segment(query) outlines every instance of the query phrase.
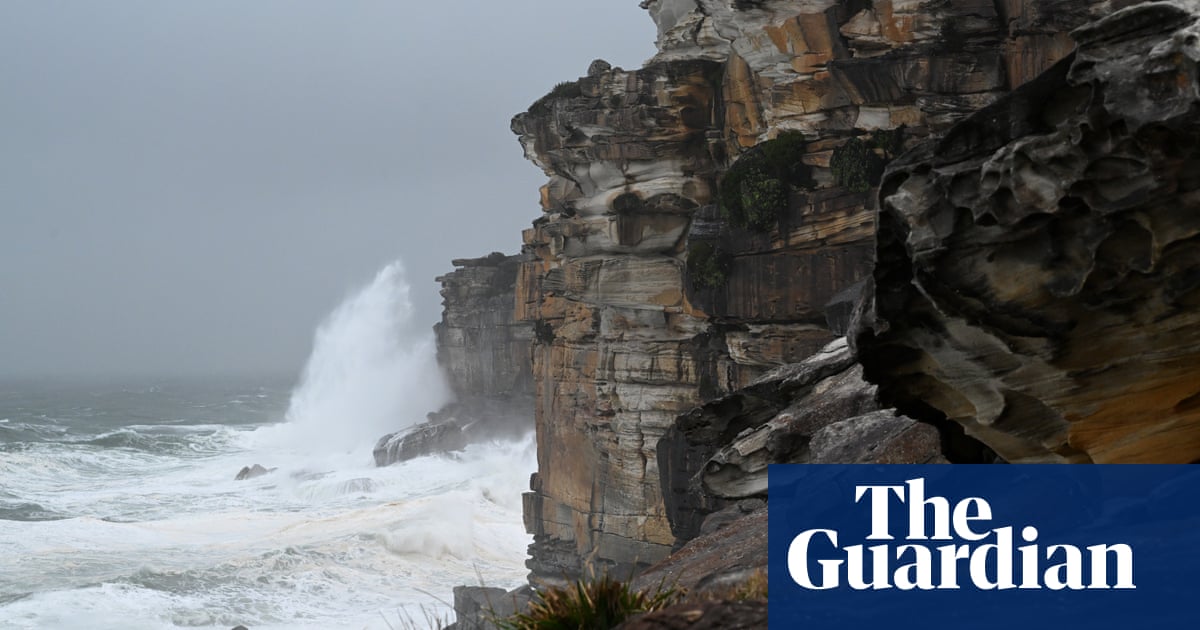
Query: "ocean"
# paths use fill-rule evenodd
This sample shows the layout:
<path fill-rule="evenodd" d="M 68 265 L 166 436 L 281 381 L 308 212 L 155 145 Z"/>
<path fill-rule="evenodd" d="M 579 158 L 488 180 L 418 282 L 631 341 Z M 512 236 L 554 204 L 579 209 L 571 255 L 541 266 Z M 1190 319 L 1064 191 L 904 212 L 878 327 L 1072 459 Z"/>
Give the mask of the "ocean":
<path fill-rule="evenodd" d="M 76 381 L 0 382 L 0 628 L 123 629 L 230 628 L 241 623 L 252 630 L 427 627 L 429 620 L 452 621 L 451 588 L 462 583 L 511 588 L 523 582 L 525 549 L 530 541 L 521 524 L 521 495 L 536 464 L 532 439 L 471 445 L 462 453 L 426 457 L 383 468 L 374 467 L 371 451 L 378 436 L 417 422 L 447 399 L 446 384 L 434 361 L 431 335 L 413 325 L 402 268 L 393 263 L 345 301 L 317 330 L 312 355 L 296 385 L 269 378 L 229 377 Z M 256 463 L 275 470 L 250 480 L 234 480 L 240 469 Z"/>

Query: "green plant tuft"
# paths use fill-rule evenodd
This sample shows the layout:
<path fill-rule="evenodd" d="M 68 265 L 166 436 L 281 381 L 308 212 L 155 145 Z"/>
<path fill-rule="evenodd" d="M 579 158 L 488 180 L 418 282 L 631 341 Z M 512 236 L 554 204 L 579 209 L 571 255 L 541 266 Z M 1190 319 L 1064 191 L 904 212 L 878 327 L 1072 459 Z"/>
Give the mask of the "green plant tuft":
<path fill-rule="evenodd" d="M 880 181 L 886 162 L 876 154 L 874 150 L 858 138 L 850 138 L 847 142 L 834 150 L 830 160 L 830 167 L 836 184 L 843 186 L 854 192 L 865 192 Z"/>
<path fill-rule="evenodd" d="M 726 284 L 731 264 L 730 258 L 727 253 L 709 241 L 695 241 L 688 245 L 687 272 L 692 288 L 696 290 L 721 287 Z"/>
<path fill-rule="evenodd" d="M 652 593 L 631 590 L 628 584 L 607 576 L 589 581 L 581 580 L 562 588 L 552 588 L 538 593 L 527 612 L 496 620 L 497 625 L 504 630 L 598 630 L 612 628 L 634 615 L 661 609 L 678 601 L 682 594 L 673 589 L 659 589 Z"/>
<path fill-rule="evenodd" d="M 905 124 L 890 130 L 876 130 L 872 136 L 872 143 L 874 147 L 883 151 L 886 159 L 889 160 L 893 159 L 903 152 L 905 137 Z"/>
<path fill-rule="evenodd" d="M 801 133 L 791 131 L 782 133 L 776 138 L 758 145 L 740 157 L 720 180 L 718 201 L 722 215 L 734 226 L 766 232 L 776 223 L 780 212 L 787 206 L 789 188 L 812 189 L 815 185 L 809 166 L 801 161 L 806 151 L 806 143 Z"/>
<path fill-rule="evenodd" d="M 529 112 L 538 112 L 547 110 L 553 101 L 560 98 L 575 98 L 583 95 L 578 81 L 565 81 L 559 83 L 548 93 L 531 104 L 529 108 Z"/>

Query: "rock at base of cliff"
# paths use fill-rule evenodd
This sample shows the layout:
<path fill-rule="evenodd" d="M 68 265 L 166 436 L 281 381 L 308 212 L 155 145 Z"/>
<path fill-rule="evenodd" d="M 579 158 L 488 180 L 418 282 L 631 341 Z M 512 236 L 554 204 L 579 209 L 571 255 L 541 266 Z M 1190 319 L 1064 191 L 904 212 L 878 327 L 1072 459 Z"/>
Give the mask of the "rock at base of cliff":
<path fill-rule="evenodd" d="M 528 586 L 523 586 L 508 592 L 501 588 L 468 586 L 457 586 L 453 589 L 454 605 L 456 622 L 448 626 L 444 630 L 493 630 L 497 628 L 495 621 L 505 619 L 515 614 L 526 610 L 533 596 L 533 590 Z"/>
<path fill-rule="evenodd" d="M 428 455 L 448 453 L 464 449 L 467 444 L 464 428 L 457 420 L 450 419 L 438 422 L 433 421 L 421 424 L 404 431 L 386 435 L 377 442 L 373 452 L 376 465 L 381 467 Z"/>
<path fill-rule="evenodd" d="M 516 440 L 532 431 L 532 412 L 528 409 L 531 405 L 525 398 L 517 400 L 473 400 L 468 403 L 453 403 L 436 412 L 430 413 L 426 422 L 395 433 L 388 434 L 379 439 L 373 452 L 376 465 L 381 467 L 423 456 L 450 453 L 463 450 L 470 444 L 496 439 L 505 440 Z"/>
<path fill-rule="evenodd" d="M 253 464 L 255 465 L 243 467 L 236 475 L 235 480 L 241 481 L 250 479 L 265 475 L 277 469 L 275 468 L 266 468 L 258 464 Z"/>

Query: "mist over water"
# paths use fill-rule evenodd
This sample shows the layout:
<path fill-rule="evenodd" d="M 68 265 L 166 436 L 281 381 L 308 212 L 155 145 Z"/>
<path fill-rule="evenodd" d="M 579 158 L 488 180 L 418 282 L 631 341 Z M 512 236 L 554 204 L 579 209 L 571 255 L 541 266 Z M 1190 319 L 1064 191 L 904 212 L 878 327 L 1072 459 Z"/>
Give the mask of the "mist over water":
<path fill-rule="evenodd" d="M 457 583 L 515 587 L 523 578 L 526 535 L 521 524 L 521 496 L 536 458 L 532 441 L 477 444 L 458 454 L 420 458 L 385 468 L 374 468 L 370 450 L 381 435 L 418 422 L 448 399 L 448 387 L 436 365 L 432 335 L 415 327 L 402 265 L 393 262 L 338 307 L 317 330 L 309 363 L 294 390 L 250 382 L 25 387 L 0 384 L 0 627 L 29 628 L 152 630 L 186 627 L 225 629 L 241 623 L 255 630 L 403 627 L 402 613 L 423 621 L 422 605 L 448 616 L 443 604 Z M 247 482 L 233 480 L 240 467 L 257 463 L 276 470 Z"/>

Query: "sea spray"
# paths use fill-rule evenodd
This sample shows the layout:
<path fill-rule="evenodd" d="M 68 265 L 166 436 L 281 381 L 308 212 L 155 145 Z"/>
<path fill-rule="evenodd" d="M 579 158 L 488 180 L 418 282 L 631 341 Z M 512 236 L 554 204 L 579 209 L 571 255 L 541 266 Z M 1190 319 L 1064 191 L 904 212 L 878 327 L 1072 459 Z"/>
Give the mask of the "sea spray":
<path fill-rule="evenodd" d="M 354 293 L 330 314 L 316 332 L 312 351 L 299 383 L 292 396 L 286 416 L 299 447 L 308 446 L 325 451 L 357 450 L 370 445 L 383 434 L 421 422 L 428 412 L 436 410 L 449 400 L 449 389 L 436 361 L 432 332 L 419 330 L 415 325 L 409 291 L 402 264 L 398 260 L 381 269 L 370 284 Z"/>
<path fill-rule="evenodd" d="M 401 266 L 393 263 L 345 301 L 321 325 L 301 380 L 292 391 L 249 384 L 214 388 L 182 385 L 175 388 L 94 393 L 58 391 L 47 397 L 34 392 L 0 399 L 0 417 L 11 419 L 0 433 L 0 503 L 15 513 L 0 513 L 0 557 L 21 559 L 0 571 L 0 627 L 170 630 L 181 627 L 229 628 L 241 624 L 260 630 L 395 628 L 400 611 L 431 607 L 441 615 L 454 585 L 480 582 L 509 589 L 521 583 L 527 535 L 521 525 L 521 493 L 536 462 L 532 440 L 475 444 L 452 456 L 422 457 L 381 469 L 374 466 L 369 453 L 378 436 L 419 421 L 447 400 L 447 387 L 436 366 L 431 336 L 416 327 Z M 234 481 L 237 470 L 254 462 L 276 470 L 248 481 Z"/>

